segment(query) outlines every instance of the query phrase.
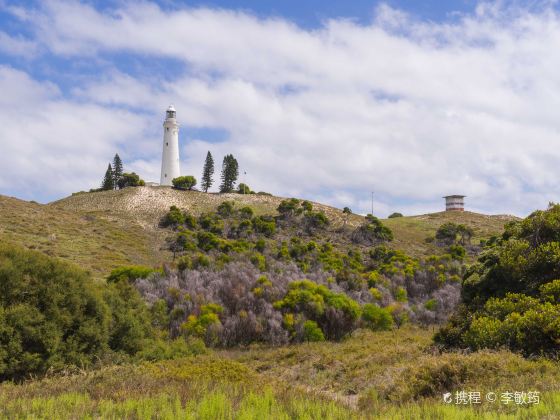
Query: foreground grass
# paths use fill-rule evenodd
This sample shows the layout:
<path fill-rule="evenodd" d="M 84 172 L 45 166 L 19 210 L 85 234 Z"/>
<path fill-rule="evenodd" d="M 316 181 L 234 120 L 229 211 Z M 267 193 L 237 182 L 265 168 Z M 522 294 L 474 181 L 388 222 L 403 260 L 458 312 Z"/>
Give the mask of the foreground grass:
<path fill-rule="evenodd" d="M 25 399 L 10 401 L 0 399 L 0 415 L 4 418 L 96 418 L 183 419 L 216 420 L 225 419 L 350 419 L 465 419 L 554 419 L 560 412 L 560 393 L 546 395 L 547 402 L 527 409 L 513 409 L 508 413 L 500 413 L 442 404 L 437 402 L 430 402 L 391 408 L 382 412 L 356 412 L 327 401 L 320 401 L 299 397 L 283 401 L 278 400 L 270 390 L 260 393 L 250 392 L 237 399 L 225 392 L 215 389 L 201 398 L 182 402 L 179 396 L 163 394 L 157 396 L 119 401 L 108 399 L 95 400 L 86 394 L 67 393 L 56 397 Z"/>
<path fill-rule="evenodd" d="M 294 418 L 307 419 L 556 419 L 560 410 L 560 364 L 549 360 L 527 360 L 507 351 L 439 354 L 430 345 L 431 331 L 414 328 L 406 328 L 395 332 L 374 333 L 361 331 L 342 343 L 313 343 L 276 348 L 254 346 L 245 350 L 231 350 L 167 361 L 134 365 L 111 366 L 95 370 L 55 375 L 17 385 L 6 383 L 0 385 L 0 418 L 111 418 L 282 419 Z M 480 406 L 459 406 L 443 403 L 442 393 L 462 390 L 499 393 L 505 391 L 541 391 L 540 405 L 522 406 L 483 402 Z"/>

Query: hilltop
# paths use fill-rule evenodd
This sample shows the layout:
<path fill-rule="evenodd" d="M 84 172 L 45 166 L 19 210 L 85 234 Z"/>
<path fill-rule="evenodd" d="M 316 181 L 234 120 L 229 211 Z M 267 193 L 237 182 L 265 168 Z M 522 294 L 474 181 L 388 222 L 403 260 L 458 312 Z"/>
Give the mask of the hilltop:
<path fill-rule="evenodd" d="M 277 214 L 277 207 L 284 198 L 268 195 L 210 194 L 194 191 L 181 191 L 165 187 L 139 187 L 120 190 L 91 193 L 79 193 L 45 205 L 0 195 L 0 240 L 14 243 L 71 261 L 89 270 L 97 277 L 102 277 L 115 267 L 128 264 L 138 264 L 156 266 L 169 259 L 171 254 L 165 249 L 164 244 L 168 233 L 158 228 L 160 218 L 174 205 L 195 215 L 214 210 L 223 201 L 235 201 L 236 207 L 251 206 L 257 215 Z M 418 257 L 440 252 L 437 246 L 429 241 L 439 226 L 447 222 L 463 223 L 474 229 L 473 243 L 501 233 L 505 224 L 517 218 L 510 216 L 489 216 L 469 212 L 459 213 L 442 212 L 431 214 L 382 220 L 385 224 L 393 230 L 395 238 L 390 247 L 403 250 L 410 255 Z M 331 230 L 335 231 L 343 225 L 346 217 L 341 210 L 319 203 L 313 203 L 314 209 L 325 212 L 331 223 Z M 363 223 L 364 217 L 352 213 L 345 224 L 351 228 Z"/>

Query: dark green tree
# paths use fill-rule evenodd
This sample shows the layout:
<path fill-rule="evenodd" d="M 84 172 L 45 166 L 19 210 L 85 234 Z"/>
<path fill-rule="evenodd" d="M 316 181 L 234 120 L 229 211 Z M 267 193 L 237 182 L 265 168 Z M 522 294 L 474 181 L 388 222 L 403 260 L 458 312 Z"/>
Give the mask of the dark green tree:
<path fill-rule="evenodd" d="M 116 154 L 113 160 L 113 167 L 112 165 L 113 173 L 113 180 L 114 188 L 118 188 L 119 182 L 123 175 L 123 164 L 121 159 L 118 154 Z"/>
<path fill-rule="evenodd" d="M 109 164 L 102 183 L 101 188 L 103 190 L 113 190 L 114 188 L 114 184 L 113 171 L 111 165 L 112 164 Z"/>
<path fill-rule="evenodd" d="M 210 151 L 208 151 L 204 165 L 202 178 L 201 187 L 204 192 L 208 192 L 211 187 L 213 183 L 214 165 L 214 161 Z"/>
<path fill-rule="evenodd" d="M 221 178 L 222 182 L 220 186 L 220 192 L 223 193 L 232 192 L 239 175 L 238 161 L 230 154 L 225 156 L 223 161 Z"/>

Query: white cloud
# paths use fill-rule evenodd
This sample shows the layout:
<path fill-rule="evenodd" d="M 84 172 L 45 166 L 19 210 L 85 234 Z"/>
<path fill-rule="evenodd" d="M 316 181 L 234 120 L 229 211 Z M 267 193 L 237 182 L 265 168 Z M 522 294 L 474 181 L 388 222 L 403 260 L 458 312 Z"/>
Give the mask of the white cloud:
<path fill-rule="evenodd" d="M 26 39 L 22 37 L 14 37 L 0 30 L 0 52 L 12 55 L 27 57 L 29 58 L 37 53 L 37 43 Z"/>
<path fill-rule="evenodd" d="M 124 144 L 141 140 L 145 130 L 144 121 L 135 115 L 126 111 L 110 109 L 88 104 L 78 104 L 64 99 L 58 89 L 48 82 L 44 83 L 37 82 L 21 71 L 5 66 L 0 66 L 0 147 L 0 187 L 3 192 L 11 192 L 25 198 L 43 199 L 97 186 L 108 162 L 116 151 L 125 149 Z"/>
<path fill-rule="evenodd" d="M 75 86 L 70 97 L 62 97 L 55 86 L 26 79 L 10 86 L 39 97 L 40 117 L 28 120 L 25 128 L 6 121 L 10 135 L 29 138 L 28 147 L 43 136 L 50 145 L 43 155 L 52 159 L 76 150 L 62 126 L 81 130 L 82 115 L 91 115 L 79 137 L 91 139 L 101 146 L 92 155 L 97 159 L 117 146 L 129 151 L 140 150 L 132 166 L 154 178 L 159 170 L 159 132 L 161 112 L 168 103 L 175 102 L 185 137 L 190 128 L 216 127 L 228 131 L 228 140 L 217 144 L 194 138 L 184 147 L 184 171 L 198 176 L 207 150 L 213 151 L 218 169 L 224 153 L 235 153 L 252 188 L 281 194 L 321 198 L 341 207 L 347 202 L 355 211 L 368 212 L 368 194 L 372 189 L 380 194 L 376 208 L 385 213 L 403 208 L 418 212 L 442 209 L 442 194 L 465 193 L 472 207 L 490 212 L 524 213 L 558 199 L 560 188 L 555 176 L 560 158 L 559 138 L 560 80 L 560 16 L 547 6 L 534 11 L 484 3 L 474 13 L 446 23 L 421 22 L 401 11 L 382 5 L 370 25 L 360 25 L 347 20 L 329 20 L 320 28 L 308 31 L 280 19 L 262 19 L 236 11 L 205 9 L 163 10 L 150 2 L 126 3 L 118 10 L 103 13 L 84 3 L 52 1 L 24 17 L 50 54 L 67 57 L 93 56 L 115 61 L 116 67 L 83 85 Z M 119 53 L 131 54 L 145 60 L 178 60 L 186 65 L 171 78 L 117 69 Z M 64 184 L 67 191 L 94 178 L 92 174 Z M 68 179 L 72 168 L 62 170 Z"/>

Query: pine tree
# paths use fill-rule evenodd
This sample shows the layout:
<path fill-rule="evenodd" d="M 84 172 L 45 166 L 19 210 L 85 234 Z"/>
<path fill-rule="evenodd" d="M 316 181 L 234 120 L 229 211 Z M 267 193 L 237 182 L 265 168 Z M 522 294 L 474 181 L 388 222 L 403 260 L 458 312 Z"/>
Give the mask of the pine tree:
<path fill-rule="evenodd" d="M 102 183 L 101 189 L 104 190 L 113 190 L 114 188 L 114 184 L 113 171 L 111 165 L 112 164 L 109 164 Z"/>
<path fill-rule="evenodd" d="M 232 192 L 239 175 L 238 168 L 238 161 L 230 154 L 225 156 L 223 161 L 221 178 L 222 182 L 220 189 L 220 193 L 228 192 Z"/>
<path fill-rule="evenodd" d="M 213 183 L 214 165 L 214 161 L 210 151 L 208 151 L 204 165 L 202 179 L 201 183 L 201 187 L 204 192 L 207 192 L 210 187 L 211 187 Z"/>
<path fill-rule="evenodd" d="M 122 161 L 118 154 L 116 154 L 113 161 L 113 184 L 116 189 L 119 184 L 119 180 L 122 178 L 123 174 L 123 166 Z"/>

